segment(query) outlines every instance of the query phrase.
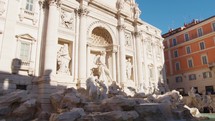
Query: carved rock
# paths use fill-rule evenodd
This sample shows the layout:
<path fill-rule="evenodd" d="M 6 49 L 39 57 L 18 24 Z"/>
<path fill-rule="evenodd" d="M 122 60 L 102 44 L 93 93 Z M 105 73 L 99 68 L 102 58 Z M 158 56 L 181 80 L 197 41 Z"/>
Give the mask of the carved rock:
<path fill-rule="evenodd" d="M 72 111 L 62 113 L 60 114 L 51 114 L 49 121 L 75 121 L 79 118 L 85 115 L 86 115 L 83 109 L 81 108 L 75 108 L 71 110 Z"/>
<path fill-rule="evenodd" d="M 58 113 L 59 109 L 61 109 L 60 104 L 61 100 L 62 100 L 64 95 L 64 91 L 58 91 L 57 93 L 53 93 L 50 97 L 50 100 L 53 107 L 56 113 L 57 111 Z"/>
<path fill-rule="evenodd" d="M 137 112 L 135 111 L 110 111 L 112 112 L 96 113 L 92 113 L 83 117 L 77 121 L 87 121 L 85 120 L 90 121 L 131 121 L 135 120 L 139 116 Z"/>
<path fill-rule="evenodd" d="M 3 106 L 3 105 L 8 106 L 13 103 L 17 102 L 20 103 L 25 101 L 29 98 L 27 94 L 27 91 L 22 90 L 19 90 L 15 91 L 6 95 L 0 97 L 0 105 Z"/>
<path fill-rule="evenodd" d="M 116 97 L 109 98 L 102 101 L 102 104 L 105 110 L 111 110 L 109 111 L 116 110 L 122 110 L 126 111 L 131 110 L 133 109 L 136 104 L 137 106 L 137 102 L 133 99 L 132 98 L 128 98 L 121 96 L 114 96 Z"/>
<path fill-rule="evenodd" d="M 36 109 L 36 99 L 31 99 L 23 103 L 17 108 L 12 112 L 12 114 L 14 117 L 19 118 L 23 120 L 27 120 L 32 119 L 35 115 L 37 110 Z"/>

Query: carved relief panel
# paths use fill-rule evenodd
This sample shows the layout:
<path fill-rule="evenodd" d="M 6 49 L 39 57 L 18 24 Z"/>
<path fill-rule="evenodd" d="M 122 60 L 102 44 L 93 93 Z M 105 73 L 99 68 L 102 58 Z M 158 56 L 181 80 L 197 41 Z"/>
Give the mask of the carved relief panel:
<path fill-rule="evenodd" d="M 125 46 L 129 48 L 132 48 L 132 38 L 131 33 L 127 32 L 125 32 Z"/>
<path fill-rule="evenodd" d="M 151 59 L 152 59 L 153 55 L 151 54 L 153 54 L 152 50 L 152 46 L 153 46 L 152 40 L 150 36 L 148 36 L 145 40 L 146 44 L 145 42 L 146 45 L 147 57 Z"/>
<path fill-rule="evenodd" d="M 70 11 L 62 9 L 60 15 L 60 25 L 63 27 L 71 30 L 74 29 L 74 19 L 75 15 L 73 11 Z"/>

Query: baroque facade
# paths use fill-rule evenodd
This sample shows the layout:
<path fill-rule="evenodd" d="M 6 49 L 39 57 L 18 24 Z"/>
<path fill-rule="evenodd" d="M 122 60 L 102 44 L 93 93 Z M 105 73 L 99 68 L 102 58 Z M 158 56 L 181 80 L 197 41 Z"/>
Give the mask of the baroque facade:
<path fill-rule="evenodd" d="M 168 84 L 170 89 L 176 89 L 182 93 L 180 94 L 187 94 L 193 87 L 198 93 L 205 94 L 203 93 L 209 94 L 214 93 L 215 83 L 214 85 L 215 71 L 215 58 L 214 54 L 215 50 L 215 16 L 213 16 L 201 21 L 193 19 L 193 21 L 185 25 L 174 30 L 171 30 L 163 35 L 164 39 L 165 37 L 164 44 L 165 48 L 164 51 L 165 57 L 165 61 L 167 76 Z"/>
<path fill-rule="evenodd" d="M 139 18 L 141 12 L 134 0 L 56 0 L 0 0 L 0 87 L 4 90 L 13 90 L 18 89 L 35 90 L 40 96 L 43 101 L 48 103 L 47 97 L 56 87 L 60 88 L 69 87 L 84 87 L 86 79 L 92 75 L 92 69 L 98 66 L 94 59 L 104 52 L 106 53 L 103 59 L 105 68 L 106 67 L 111 78 L 119 84 L 122 88 L 131 87 L 135 88 L 139 92 L 152 93 L 154 89 L 159 88 L 159 84 L 165 83 L 165 71 L 163 68 L 164 62 L 163 47 L 161 31 L 155 27 L 145 22 Z"/>

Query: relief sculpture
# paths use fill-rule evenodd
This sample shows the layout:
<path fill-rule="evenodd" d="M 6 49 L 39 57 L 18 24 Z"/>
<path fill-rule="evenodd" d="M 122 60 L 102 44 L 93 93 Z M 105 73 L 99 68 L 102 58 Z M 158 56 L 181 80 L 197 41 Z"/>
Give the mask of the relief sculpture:
<path fill-rule="evenodd" d="M 73 27 L 73 18 L 72 13 L 66 12 L 67 11 L 62 11 L 61 16 L 61 22 L 62 20 L 61 24 L 65 27 L 69 29 L 72 29 Z"/>

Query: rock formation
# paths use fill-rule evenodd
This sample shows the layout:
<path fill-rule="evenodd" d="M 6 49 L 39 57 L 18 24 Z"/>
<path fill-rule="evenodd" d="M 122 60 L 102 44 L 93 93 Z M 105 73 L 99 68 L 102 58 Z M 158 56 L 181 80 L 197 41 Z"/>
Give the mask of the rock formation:
<path fill-rule="evenodd" d="M 36 98 L 33 98 L 27 91 L 19 90 L 7 94 L 0 97 L 0 121 L 30 121 L 28 120 L 36 121 L 159 121 L 190 120 L 194 121 L 197 120 L 194 116 L 199 112 L 184 105 L 182 101 L 182 97 L 178 92 L 174 90 L 166 93 L 162 95 L 158 94 L 145 95 L 136 93 L 136 96 L 133 97 L 125 95 L 119 86 L 115 83 L 109 86 L 109 91 L 107 91 L 107 87 L 105 87 L 99 81 L 93 78 L 89 78 L 86 83 L 87 89 L 82 88 L 78 89 L 72 88 L 62 89 L 50 95 L 50 100 L 53 110 L 50 112 L 46 112 L 41 110 L 39 103 Z M 98 98 L 102 94 L 102 98 Z M 93 84 L 97 83 L 98 86 Z"/>

